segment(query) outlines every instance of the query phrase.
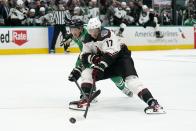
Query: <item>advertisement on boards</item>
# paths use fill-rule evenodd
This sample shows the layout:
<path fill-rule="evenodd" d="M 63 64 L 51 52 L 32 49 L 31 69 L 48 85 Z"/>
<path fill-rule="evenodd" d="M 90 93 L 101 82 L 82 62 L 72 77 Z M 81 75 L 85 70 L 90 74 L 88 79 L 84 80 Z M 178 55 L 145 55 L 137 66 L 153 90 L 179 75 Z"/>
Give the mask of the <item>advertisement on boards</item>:
<path fill-rule="evenodd" d="M 47 28 L 1 28 L 0 31 L 0 50 L 3 49 L 16 49 L 33 48 L 48 48 L 48 32 Z"/>
<path fill-rule="evenodd" d="M 149 27 L 145 28 L 141 27 L 131 27 L 127 29 L 126 29 L 124 33 L 126 44 L 131 45 L 190 45 L 194 43 L 194 35 L 193 28 L 191 27 L 160 27 L 160 31 L 163 36 L 163 38 L 156 38 L 154 29 Z"/>

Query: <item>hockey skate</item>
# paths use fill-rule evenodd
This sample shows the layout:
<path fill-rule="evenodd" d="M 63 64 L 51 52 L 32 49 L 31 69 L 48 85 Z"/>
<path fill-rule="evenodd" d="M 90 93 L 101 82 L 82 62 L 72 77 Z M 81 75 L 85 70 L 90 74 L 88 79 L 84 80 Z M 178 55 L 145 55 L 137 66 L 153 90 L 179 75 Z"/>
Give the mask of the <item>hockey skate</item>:
<path fill-rule="evenodd" d="M 86 99 L 82 99 L 78 101 L 73 101 L 69 103 L 69 109 L 77 110 L 81 111 L 85 111 L 87 104 L 88 106 L 88 101 Z M 90 104 L 90 103 L 89 102 L 89 104 Z"/>
<path fill-rule="evenodd" d="M 89 97 L 87 94 L 87 98 L 83 98 L 83 96 L 80 100 L 76 101 L 73 101 L 69 103 L 69 109 L 77 110 L 81 111 L 85 111 L 87 106 L 90 106 L 90 104 L 101 92 L 102 91 L 98 90 L 94 92 L 93 92 L 91 96 Z"/>
<path fill-rule="evenodd" d="M 157 101 L 158 100 L 154 100 L 151 105 L 151 106 L 146 107 L 144 110 L 145 113 L 148 114 L 165 114 L 166 113 L 162 106 L 159 105 Z"/>
<path fill-rule="evenodd" d="M 98 102 L 97 98 L 94 98 L 91 102 L 91 103 L 95 103 Z M 92 92 L 93 95 L 95 93 L 97 89 L 96 90 L 96 85 L 93 90 L 93 94 Z M 85 98 L 81 93 L 80 98 L 80 99 L 84 99 Z"/>
<path fill-rule="evenodd" d="M 98 102 L 97 98 L 95 98 L 90 102 L 93 103 L 94 103 Z M 80 99 L 84 99 L 83 95 L 80 95 Z M 93 91 L 93 93 L 94 93 L 94 92 Z"/>

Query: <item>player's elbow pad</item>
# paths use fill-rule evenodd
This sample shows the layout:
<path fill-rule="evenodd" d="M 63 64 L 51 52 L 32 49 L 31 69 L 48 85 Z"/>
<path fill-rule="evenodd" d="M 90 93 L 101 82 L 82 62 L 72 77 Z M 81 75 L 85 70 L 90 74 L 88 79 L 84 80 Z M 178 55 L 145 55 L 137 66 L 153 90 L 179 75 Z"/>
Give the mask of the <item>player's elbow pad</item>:
<path fill-rule="evenodd" d="M 86 53 L 81 55 L 83 56 L 81 58 L 83 66 L 86 67 L 90 64 L 91 64 L 88 59 L 89 59 L 89 58 L 91 55 L 91 53 Z"/>

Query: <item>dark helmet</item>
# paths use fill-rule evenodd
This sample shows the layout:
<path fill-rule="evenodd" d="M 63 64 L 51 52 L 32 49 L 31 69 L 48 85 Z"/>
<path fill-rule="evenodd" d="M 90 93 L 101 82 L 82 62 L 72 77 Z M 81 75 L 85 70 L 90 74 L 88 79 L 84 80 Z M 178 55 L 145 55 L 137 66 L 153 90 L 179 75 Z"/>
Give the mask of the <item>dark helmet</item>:
<path fill-rule="evenodd" d="M 69 25 L 70 28 L 79 28 L 84 26 L 84 22 L 82 20 L 78 19 L 75 19 L 71 20 L 71 21 Z"/>

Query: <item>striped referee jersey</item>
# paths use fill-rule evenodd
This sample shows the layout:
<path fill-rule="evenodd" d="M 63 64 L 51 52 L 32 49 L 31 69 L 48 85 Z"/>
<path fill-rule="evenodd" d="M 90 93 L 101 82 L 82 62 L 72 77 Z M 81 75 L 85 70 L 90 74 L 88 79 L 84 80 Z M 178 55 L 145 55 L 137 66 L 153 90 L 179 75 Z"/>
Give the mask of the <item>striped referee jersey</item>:
<path fill-rule="evenodd" d="M 71 18 L 70 12 L 67 10 L 56 10 L 58 11 L 53 11 L 53 16 L 55 24 L 56 25 L 64 25 L 65 24 L 65 20 L 68 19 L 70 20 Z"/>

